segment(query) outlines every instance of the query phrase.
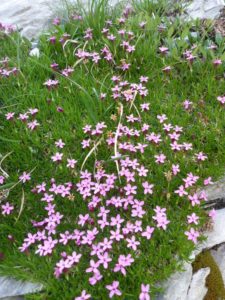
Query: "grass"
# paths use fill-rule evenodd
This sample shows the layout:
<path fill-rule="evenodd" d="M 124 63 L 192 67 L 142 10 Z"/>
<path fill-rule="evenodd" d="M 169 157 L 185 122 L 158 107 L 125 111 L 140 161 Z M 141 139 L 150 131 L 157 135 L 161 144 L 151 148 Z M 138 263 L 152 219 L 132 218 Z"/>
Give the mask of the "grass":
<path fill-rule="evenodd" d="M 123 28 L 134 33 L 134 39 L 130 41 L 136 48 L 135 53 L 127 54 L 120 46 L 120 36 L 112 43 L 100 32 L 109 18 L 114 23 L 109 32 L 116 34 L 119 27 L 117 19 L 121 14 L 121 5 L 110 10 L 106 1 L 92 1 L 91 12 L 87 13 L 78 5 L 76 12 L 83 14 L 83 21 L 69 19 L 54 27 L 47 34 L 43 34 L 39 39 L 40 57 L 29 57 L 30 43 L 17 33 L 6 35 L 0 32 L 0 58 L 10 57 L 9 66 L 19 68 L 18 75 L 6 78 L 0 77 L 0 112 L 1 116 L 0 133 L 0 155 L 5 158 L 0 167 L 9 175 L 4 185 L 0 186 L 1 191 L 11 188 L 7 200 L 16 207 L 10 216 L 0 216 L 1 257 L 0 274 L 42 283 L 45 287 L 42 293 L 27 296 L 27 299 L 72 299 L 86 289 L 94 299 L 107 299 L 108 295 L 105 285 L 115 280 L 119 280 L 122 293 L 121 299 L 138 299 L 141 283 L 150 284 L 152 299 L 158 291 L 157 283 L 169 277 L 174 271 L 182 268 L 182 261 L 187 260 L 195 246 L 189 241 L 184 233 L 190 226 L 186 222 L 187 214 L 194 212 L 200 216 L 200 222 L 195 228 L 201 228 L 207 219 L 204 204 L 192 207 L 188 201 L 180 198 L 174 193 L 188 172 L 192 172 L 201 178 L 196 188 L 203 184 L 203 179 L 211 176 L 215 180 L 224 173 L 224 149 L 225 145 L 224 132 L 224 107 L 217 101 L 217 97 L 224 94 L 224 38 L 212 35 L 212 27 L 210 22 L 203 25 L 200 21 L 187 22 L 175 17 L 171 23 L 172 6 L 168 7 L 167 1 L 152 2 L 147 0 L 133 3 L 134 11 L 128 18 Z M 42 220 L 46 215 L 43 203 L 39 200 L 40 196 L 31 192 L 32 188 L 43 181 L 48 182 L 53 176 L 58 183 L 79 182 L 79 170 L 89 151 L 81 148 L 81 141 L 88 136 L 82 130 L 83 126 L 103 121 L 108 125 L 108 133 L 116 130 L 119 121 L 118 102 L 111 99 L 112 75 L 119 75 L 131 83 L 139 83 L 139 76 L 148 76 L 149 80 L 146 86 L 150 94 L 143 101 L 150 103 L 150 111 L 143 115 L 143 122 L 149 124 L 152 132 L 161 133 L 164 141 L 157 147 L 150 146 L 138 159 L 151 170 L 146 180 L 154 184 L 154 194 L 143 199 L 148 203 L 147 215 L 143 222 L 153 226 L 153 209 L 157 205 L 167 208 L 169 223 L 166 231 L 155 229 L 154 236 L 151 240 L 142 241 L 140 253 L 126 249 L 126 253 L 130 253 L 138 259 L 129 269 L 126 277 L 106 269 L 102 282 L 92 288 L 88 282 L 89 274 L 84 273 L 88 263 L 88 259 L 75 267 L 72 271 L 57 279 L 53 275 L 54 266 L 59 259 L 62 251 L 70 253 L 77 249 L 72 242 L 64 246 L 59 244 L 51 256 L 41 257 L 35 254 L 36 247 L 32 246 L 25 254 L 18 250 L 28 232 L 35 232 L 30 220 Z M 184 127 L 182 141 L 190 141 L 193 145 L 194 153 L 203 152 L 209 157 L 203 164 L 195 164 L 192 155 L 171 151 L 168 139 L 156 118 L 157 114 L 166 114 L 170 123 Z M 65 217 L 56 231 L 75 230 L 78 215 L 87 211 L 79 192 L 74 192 L 74 201 L 57 196 L 56 201 L 57 208 Z M 98 64 L 80 60 L 74 54 L 78 47 L 90 52 L 99 52 L 107 44 L 114 56 L 114 63 L 108 63 L 102 58 Z M 41 126 L 31 132 L 21 120 L 7 121 L 4 115 L 12 110 L 17 115 L 34 107 L 39 109 L 37 119 Z M 77 167 L 73 170 L 68 170 L 65 163 L 55 165 L 50 158 L 56 151 L 55 141 L 62 138 L 65 143 L 64 156 L 78 159 Z M 113 154 L 102 142 L 97 149 L 88 159 L 85 166 L 90 172 L 96 159 L 107 162 Z M 54 62 L 58 62 L 60 70 L 73 65 L 75 70 L 67 79 L 58 71 L 53 71 L 50 66 Z M 191 48 L 193 44 L 197 45 L 192 51 L 197 57 L 191 65 L 183 57 L 184 51 Z M 154 155 L 162 151 L 168 158 L 167 164 L 160 166 L 154 162 Z M 49 79 L 58 79 L 60 83 L 57 89 L 49 90 L 42 84 Z M 181 173 L 176 177 L 170 178 L 171 163 L 180 163 Z M 18 177 L 23 171 L 32 172 L 30 181 L 24 184 L 18 182 Z M 117 68 L 124 57 L 132 65 L 126 73 Z M 124 115 L 132 113 L 137 116 L 136 110 L 125 103 L 121 122 L 125 122 Z M 88 42 L 84 40 L 84 29 L 93 28 L 93 40 Z M 185 111 L 182 104 L 186 98 L 193 102 L 192 111 Z M 59 40 L 65 32 L 71 35 L 63 47 Z M 163 45 L 169 48 L 169 54 L 165 56 L 161 55 L 158 49 Z M 111 160 L 107 165 L 107 172 L 117 172 L 114 164 Z M 215 68 L 212 61 L 217 58 L 223 60 L 223 64 Z M 134 105 L 139 109 L 143 100 L 137 95 Z M 162 68 L 169 65 L 173 68 L 170 74 L 164 74 Z M 52 45 L 48 40 L 53 34 L 56 38 L 56 44 Z M 99 98 L 100 93 L 107 93 L 106 99 L 102 102 Z M 217 45 L 216 51 L 206 48 L 212 43 Z M 146 21 L 145 29 L 141 29 L 139 25 L 140 21 Z M 162 23 L 166 26 L 162 32 L 158 28 Z M 57 107 L 62 107 L 64 112 L 58 112 Z M 8 239 L 8 235 L 13 235 L 13 241 Z M 193 36 L 190 32 L 197 32 L 197 37 Z M 117 247 L 116 254 L 120 253 L 121 249 Z M 84 248 L 82 254 L 86 255 Z"/>

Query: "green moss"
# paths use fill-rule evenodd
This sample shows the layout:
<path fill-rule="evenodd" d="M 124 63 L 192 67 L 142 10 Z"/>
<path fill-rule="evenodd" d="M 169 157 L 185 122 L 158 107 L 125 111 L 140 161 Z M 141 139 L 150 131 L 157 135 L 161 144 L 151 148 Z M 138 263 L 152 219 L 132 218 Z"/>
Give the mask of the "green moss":
<path fill-rule="evenodd" d="M 209 250 L 208 250 L 199 254 L 196 258 L 192 265 L 194 273 L 198 271 L 199 269 L 209 267 L 210 269 L 210 274 L 207 276 L 206 281 L 206 285 L 208 289 L 208 291 L 205 297 L 204 296 L 204 300 L 220 300 L 225 299 L 225 289 L 223 280 L 222 275 L 216 263 Z"/>

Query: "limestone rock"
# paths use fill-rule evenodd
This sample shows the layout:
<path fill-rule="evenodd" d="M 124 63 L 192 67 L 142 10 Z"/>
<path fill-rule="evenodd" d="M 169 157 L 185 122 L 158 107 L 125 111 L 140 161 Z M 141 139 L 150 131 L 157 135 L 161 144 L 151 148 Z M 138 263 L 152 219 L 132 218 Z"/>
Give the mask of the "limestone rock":
<path fill-rule="evenodd" d="M 187 14 L 188 14 L 190 18 L 195 19 L 199 18 L 202 19 L 208 18 L 209 19 L 214 19 L 219 17 L 221 9 L 222 10 L 225 6 L 225 4 L 224 0 L 194 0 L 187 8 Z"/>
<path fill-rule="evenodd" d="M 202 249 L 209 249 L 216 245 L 217 245 L 221 244 L 225 242 L 225 229 L 224 231 L 225 225 L 225 208 L 216 211 L 216 217 L 215 215 L 214 225 L 212 230 L 207 232 L 207 240 L 199 247 Z"/>
<path fill-rule="evenodd" d="M 204 189 L 207 195 L 208 200 L 206 204 L 207 207 L 214 207 L 215 209 L 219 209 L 223 207 L 225 207 L 225 177 L 223 177 L 223 178 L 213 184 L 208 186 Z"/>
<path fill-rule="evenodd" d="M 189 300 L 203 300 L 206 294 L 208 289 L 207 288 L 205 285 L 205 283 L 206 279 L 210 272 L 210 268 L 203 268 L 198 271 L 193 275 L 190 287 L 188 293 L 187 297 L 182 299 Z"/>
<path fill-rule="evenodd" d="M 37 48 L 35 48 L 31 50 L 29 54 L 30 56 L 39 57 L 40 55 L 40 50 Z"/>
<path fill-rule="evenodd" d="M 184 300 L 188 292 L 188 289 L 190 285 L 192 277 L 192 268 L 191 264 L 185 263 L 184 268 L 185 272 L 178 272 L 172 275 L 169 280 L 162 285 L 164 289 L 165 287 L 165 292 L 157 297 L 157 300 L 172 300 L 170 299 L 177 300 Z"/>
<path fill-rule="evenodd" d="M 8 297 L 12 297 L 19 296 L 40 291 L 44 288 L 43 287 L 41 284 L 39 284 L 28 282 L 18 281 L 14 279 L 6 277 L 0 277 L 0 299 Z"/>

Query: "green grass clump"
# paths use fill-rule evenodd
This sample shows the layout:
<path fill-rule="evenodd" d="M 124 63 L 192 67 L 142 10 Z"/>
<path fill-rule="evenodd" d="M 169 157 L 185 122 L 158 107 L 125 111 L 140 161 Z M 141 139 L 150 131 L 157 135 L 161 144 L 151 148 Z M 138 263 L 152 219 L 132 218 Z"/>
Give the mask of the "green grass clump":
<path fill-rule="evenodd" d="M 124 25 L 120 25 L 118 18 L 123 15 L 122 3 L 113 9 L 109 7 L 107 1 L 92 1 L 91 11 L 87 12 L 82 7 L 70 8 L 67 18 L 41 36 L 39 41 L 40 57 L 29 57 L 30 42 L 23 38 L 17 33 L 8 34 L 0 33 L 0 60 L 5 57 L 9 58 L 7 69 L 18 68 L 17 74 L 8 76 L 0 76 L 0 175 L 8 174 L 4 184 L 0 186 L 0 193 L 9 189 L 9 196 L 2 203 L 8 201 L 14 205 L 14 212 L 8 216 L 0 215 L 0 254 L 0 274 L 44 284 L 44 291 L 37 295 L 28 295 L 27 299 L 57 299 L 68 300 L 80 295 L 84 288 L 92 294 L 93 299 L 107 299 L 108 293 L 104 286 L 118 279 L 123 293 L 121 299 L 131 300 L 138 299 L 141 283 L 150 284 L 150 292 L 153 299 L 158 290 L 156 283 L 166 279 L 175 271 L 182 269 L 182 260 L 187 260 L 195 246 L 184 233 L 192 227 L 197 231 L 201 228 L 207 219 L 207 214 L 204 210 L 204 204 L 192 206 L 187 199 L 179 197 L 174 192 L 180 185 L 184 184 L 183 179 L 191 172 L 200 178 L 197 186 L 189 188 L 189 194 L 193 193 L 203 185 L 203 180 L 211 176 L 214 181 L 224 173 L 225 124 L 224 119 L 224 106 L 216 99 L 224 94 L 224 38 L 218 35 L 213 37 L 211 26 L 202 27 L 201 21 L 187 22 L 176 17 L 171 21 L 171 15 L 176 6 L 168 5 L 168 1 L 144 1 L 133 2 L 133 8 Z M 142 102 L 150 103 L 150 110 L 141 114 L 143 123 L 150 124 L 150 132 L 160 133 L 163 141 L 158 145 L 147 146 L 145 154 L 138 153 L 138 158 L 149 171 L 146 180 L 154 185 L 154 195 L 138 195 L 138 199 L 145 201 L 147 214 L 143 221 L 143 226 L 156 226 L 152 240 L 143 241 L 140 252 L 133 250 L 132 255 L 137 259 L 137 263 L 131 266 L 126 276 L 107 270 L 101 285 L 90 287 L 88 280 L 90 276 L 85 271 L 88 266 L 88 259 L 58 279 L 53 274 L 55 265 L 60 259 L 60 254 L 64 251 L 71 253 L 77 245 L 71 242 L 66 245 L 59 244 L 50 256 L 42 257 L 35 254 L 36 247 L 32 245 L 24 254 L 19 250 L 28 232 L 35 233 L 31 220 L 41 220 L 47 216 L 40 195 L 31 191 L 38 184 L 50 181 L 53 177 L 58 184 L 71 182 L 75 185 L 79 181 L 80 169 L 86 157 L 88 156 L 85 166 L 92 174 L 96 172 L 96 161 L 110 173 L 117 173 L 111 149 L 103 142 L 115 133 L 120 121 L 129 126 L 126 122 L 126 116 L 132 113 L 138 116 Z M 75 189 L 70 196 L 63 198 L 57 195 L 55 201 L 57 208 L 65 217 L 56 234 L 75 229 L 79 215 L 88 212 L 80 194 Z M 114 85 L 111 79 L 114 75 L 120 76 L 121 80 L 137 84 L 143 75 L 149 78 L 145 85 L 149 94 L 144 98 L 137 95 L 132 104 L 112 99 L 112 89 Z M 156 117 L 165 113 L 169 123 L 183 127 L 181 142 L 192 142 L 193 152 L 178 151 L 174 153 L 170 147 L 170 140 Z M 95 126 L 97 122 L 104 122 L 108 125 L 103 139 L 89 157 L 88 150 L 81 148 L 81 140 L 89 138 L 82 128 L 87 124 Z M 75 169 L 68 169 L 65 162 L 57 164 L 52 162 L 51 156 L 61 150 L 56 148 L 55 143 L 60 138 L 67 144 L 63 150 L 64 158 L 73 158 L 78 161 Z M 76 56 L 78 49 L 91 53 L 95 52 L 100 53 L 105 46 L 113 54 L 113 61 L 109 62 L 101 58 L 97 64 L 88 58 L 80 59 Z M 167 209 L 169 224 L 166 231 L 158 229 L 153 219 L 154 209 L 158 205 Z M 34 130 L 28 129 L 27 123 L 18 120 L 18 116 L 26 112 L 30 107 L 40 110 L 35 117 L 40 125 Z M 134 53 L 127 53 L 121 46 L 123 39 L 117 32 L 123 27 L 129 33 L 126 37 L 135 48 Z M 156 165 L 154 155 L 162 152 L 168 157 L 164 165 Z M 117 37 L 113 43 L 101 32 L 104 26 L 109 26 L 110 32 Z M 31 180 L 23 184 L 17 179 L 24 171 L 31 172 Z M 209 158 L 201 163 L 196 163 L 194 154 L 202 151 Z M 59 81 L 57 88 L 49 90 L 43 85 L 49 79 Z M 187 224 L 187 216 L 193 213 L 199 216 L 198 224 Z M 172 176 L 171 164 L 179 164 L 181 172 L 176 176 Z M 84 37 L 84 31 L 89 28 L 93 29 L 93 39 L 87 41 Z M 62 70 L 69 67 L 74 68 L 74 72 L 67 77 L 62 75 Z M 193 62 L 186 61 L 184 53 L 192 51 L 194 58 Z M 120 68 L 125 59 L 131 66 L 125 73 Z M 186 98 L 192 102 L 190 110 L 185 110 L 183 104 Z M 5 114 L 13 111 L 16 116 L 10 121 L 6 120 Z M 162 55 L 158 49 L 163 46 L 168 47 L 168 55 Z M 118 246 L 116 254 L 122 252 L 129 253 L 124 240 L 122 251 Z M 223 62 L 216 68 L 213 62 L 218 58 Z M 171 66 L 171 72 L 166 74 L 162 70 L 167 66 Z M 142 190 L 141 182 L 138 178 L 138 192 Z M 48 39 L 54 36 L 56 41 L 53 45 Z M 126 221 L 135 220 L 124 213 Z M 135 130 L 140 130 L 140 124 L 134 123 Z M 86 249 L 77 248 L 87 257 Z M 105 100 L 100 100 L 101 93 L 106 94 Z M 120 116 L 122 102 L 125 114 Z M 50 65 L 54 63 L 59 65 L 55 70 Z M 112 26 L 106 25 L 108 20 L 112 20 Z M 76 15 L 81 15 L 83 20 L 77 20 Z M 139 26 L 141 22 L 145 22 L 144 27 Z M 214 50 L 209 47 L 213 45 L 217 46 Z M 121 187 L 126 184 L 122 180 Z M 141 143 L 147 142 L 142 138 Z M 131 141 L 136 143 L 132 136 Z"/>

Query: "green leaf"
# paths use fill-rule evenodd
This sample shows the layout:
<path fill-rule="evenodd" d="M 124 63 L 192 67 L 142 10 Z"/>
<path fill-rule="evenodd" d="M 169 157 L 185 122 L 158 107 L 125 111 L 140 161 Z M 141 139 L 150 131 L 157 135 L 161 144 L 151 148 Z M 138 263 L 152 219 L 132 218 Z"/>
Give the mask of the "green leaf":
<path fill-rule="evenodd" d="M 13 142 L 18 143 L 21 141 L 19 140 L 10 139 L 0 136 L 0 140 L 7 142 Z"/>

